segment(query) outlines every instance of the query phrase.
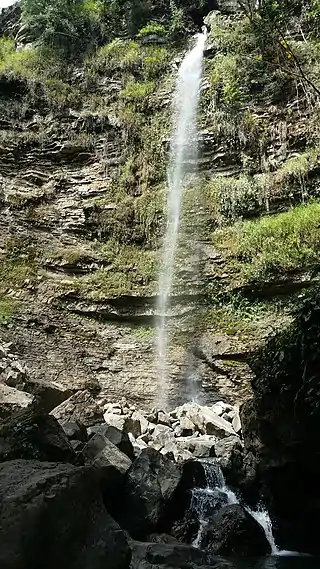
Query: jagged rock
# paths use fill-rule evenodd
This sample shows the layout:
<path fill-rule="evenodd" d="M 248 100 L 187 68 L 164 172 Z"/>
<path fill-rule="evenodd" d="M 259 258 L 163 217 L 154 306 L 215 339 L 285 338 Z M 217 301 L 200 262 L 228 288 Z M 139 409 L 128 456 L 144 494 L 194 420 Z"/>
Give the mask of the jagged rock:
<path fill-rule="evenodd" d="M 127 416 L 125 416 L 119 413 L 111 413 L 108 411 L 104 413 L 103 417 L 107 425 L 110 426 L 114 427 L 121 431 L 125 431 L 125 425 L 127 420 Z"/>
<path fill-rule="evenodd" d="M 206 406 L 201 406 L 195 403 L 187 403 L 177 410 L 177 414 L 180 419 L 185 416 L 193 423 L 202 434 L 215 435 L 222 437 L 231 434 L 236 434 L 231 424 L 217 414 L 210 408 Z"/>
<path fill-rule="evenodd" d="M 262 528 L 246 510 L 240 504 L 232 504 L 224 507 L 216 512 L 205 526 L 202 538 L 202 547 L 207 550 L 215 554 L 228 555 L 234 554 L 239 555 L 263 555 L 270 552 L 270 546 Z"/>
<path fill-rule="evenodd" d="M 157 424 L 152 433 L 152 438 L 150 443 L 149 444 L 154 448 L 159 451 L 160 450 L 168 443 L 174 439 L 174 435 L 173 431 L 170 427 L 163 425 Z"/>
<path fill-rule="evenodd" d="M 91 469 L 52 463 L 44 463 L 36 461 L 16 460 L 0 464 L 0 499 L 1 503 L 0 526 L 0 565 L 5 569 L 26 569 L 26 567 L 46 567 L 46 569 L 66 568 L 73 569 L 128 569 L 130 564 L 130 551 L 124 534 L 103 507 L 95 474 Z"/>
<path fill-rule="evenodd" d="M 60 421 L 78 421 L 87 427 L 96 424 L 103 423 L 103 415 L 101 410 L 88 390 L 84 390 L 76 393 L 60 405 L 51 411 L 51 415 Z"/>
<path fill-rule="evenodd" d="M 131 432 L 136 438 L 144 434 L 148 431 L 149 425 L 149 423 L 145 417 L 140 412 L 136 411 L 134 411 L 131 416 L 127 421 L 125 427 L 125 428 L 129 430 L 126 432 Z"/>
<path fill-rule="evenodd" d="M 87 431 L 84 425 L 77 421 L 70 422 L 72 421 L 69 422 L 62 422 L 61 425 L 63 429 L 69 440 L 73 441 L 74 440 L 85 442 L 87 441 Z"/>
<path fill-rule="evenodd" d="M 193 435 L 196 429 L 196 428 L 194 424 L 188 417 L 184 416 L 183 415 L 180 419 L 178 428 L 177 426 L 175 430 L 175 435 L 184 437 Z"/>
<path fill-rule="evenodd" d="M 112 443 L 119 448 L 120 451 L 126 455 L 132 460 L 134 459 L 133 445 L 130 439 L 128 434 L 120 430 L 115 427 L 104 424 L 100 425 L 96 425 L 89 427 L 87 431 L 89 437 L 90 437 L 96 434 L 99 434 L 107 438 Z"/>
<path fill-rule="evenodd" d="M 179 483 L 181 475 L 181 468 L 150 447 L 141 451 L 139 456 L 132 465 L 127 475 L 123 494 L 121 504 L 118 504 L 116 510 L 112 513 L 119 522 L 122 527 L 127 530 L 134 539 L 140 539 L 155 530 L 167 503 L 171 498 Z"/>
<path fill-rule="evenodd" d="M 132 569 L 156 569 L 160 567 L 164 569 L 232 569 L 234 568 L 233 564 L 221 559 L 215 558 L 200 550 L 189 545 L 176 543 L 151 543 L 131 542 L 132 556 Z"/>
<path fill-rule="evenodd" d="M 126 473 L 132 464 L 128 456 L 123 453 L 106 437 L 101 434 L 95 434 L 87 443 L 82 451 L 82 455 L 85 461 L 99 468 L 114 468 L 122 474 Z"/>
<path fill-rule="evenodd" d="M 165 412 L 163 410 L 159 410 L 157 416 L 157 423 L 160 424 L 171 427 L 172 420 L 171 419 L 170 415 L 169 415 Z"/>
<path fill-rule="evenodd" d="M 17 459 L 18 458 L 47 461 L 74 462 L 76 457 L 64 431 L 57 421 L 54 417 L 36 412 L 32 410 L 27 409 L 22 411 L 17 412 L 4 422 L 0 424 L 0 462 Z"/>
<path fill-rule="evenodd" d="M 0 419 L 4 419 L 9 416 L 16 411 L 20 409 L 24 409 L 32 406 L 35 402 L 34 396 L 3 384 L 0 384 Z"/>
<path fill-rule="evenodd" d="M 65 401 L 73 395 L 73 391 L 70 387 L 55 381 L 50 381 L 50 382 L 34 378 L 29 375 L 24 380 L 24 389 L 28 392 L 36 396 L 39 405 L 43 411 L 48 413 Z"/>

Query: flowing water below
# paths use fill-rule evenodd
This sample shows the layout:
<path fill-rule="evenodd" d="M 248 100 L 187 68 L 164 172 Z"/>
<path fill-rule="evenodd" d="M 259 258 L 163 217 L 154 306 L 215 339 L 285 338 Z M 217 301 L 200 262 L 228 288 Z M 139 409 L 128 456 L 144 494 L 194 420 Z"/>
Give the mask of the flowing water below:
<path fill-rule="evenodd" d="M 200 549 L 206 526 L 213 512 L 225 505 L 240 503 L 237 495 L 227 486 L 221 469 L 217 463 L 211 463 L 209 464 L 203 463 L 207 484 L 207 488 L 194 488 L 192 491 L 192 498 L 190 508 L 195 515 L 199 522 L 199 531 L 192 545 Z M 242 569 L 320 569 L 320 560 L 297 552 L 280 550 L 277 546 L 274 538 L 271 519 L 267 510 L 262 507 L 253 510 L 243 505 L 259 524 L 262 527 L 271 550 L 271 555 L 259 559 L 255 558 L 251 559 L 243 558 L 232 560 L 237 568 Z"/>
<path fill-rule="evenodd" d="M 282 555 L 280 556 L 270 556 L 260 559 L 237 559 L 233 560 L 236 568 L 239 569 L 320 569 L 320 559 L 310 557 L 298 556 Z"/>

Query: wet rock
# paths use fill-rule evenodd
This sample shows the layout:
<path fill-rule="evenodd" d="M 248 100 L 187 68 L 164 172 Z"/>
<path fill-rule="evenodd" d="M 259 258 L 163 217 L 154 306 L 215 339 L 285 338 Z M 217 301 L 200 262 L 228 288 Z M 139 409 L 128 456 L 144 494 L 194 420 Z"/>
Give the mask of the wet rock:
<path fill-rule="evenodd" d="M 52 415 L 61 422 L 64 421 L 78 421 L 87 427 L 96 424 L 103 423 L 103 416 L 102 411 L 89 391 L 84 390 L 76 393 L 52 411 L 51 414 Z"/>
<path fill-rule="evenodd" d="M 52 381 L 48 382 L 43 380 L 33 378 L 28 375 L 24 381 L 24 390 L 36 396 L 39 405 L 43 411 L 48 413 L 72 396 L 74 392 L 69 387 L 56 381 Z"/>
<path fill-rule="evenodd" d="M 181 471 L 180 467 L 166 458 L 162 455 L 150 447 L 141 451 L 139 456 L 132 465 L 127 475 L 122 501 L 113 514 L 119 522 L 121 526 L 128 531 L 133 538 L 140 539 L 154 531 L 164 511 L 165 506 L 172 496 L 176 489 L 179 483 L 181 475 Z"/>
<path fill-rule="evenodd" d="M 11 460 L 18 458 L 29 459 L 33 459 L 45 461 L 74 462 L 76 457 L 72 448 L 64 431 L 54 417 L 26 409 L 27 410 L 17 412 L 4 422 L 0 423 L 0 462 Z"/>
<path fill-rule="evenodd" d="M 0 384 L 0 419 L 4 419 L 20 409 L 24 409 L 32 406 L 35 402 L 34 396 L 3 384 Z"/>
<path fill-rule="evenodd" d="M 189 545 L 174 543 L 151 543 L 131 542 L 132 554 L 132 569 L 156 569 L 160 567 L 164 569 L 194 569 L 198 567 L 202 569 L 222 569 L 233 568 L 226 561 L 223 566 L 223 561 L 215 559 L 204 552 Z"/>
<path fill-rule="evenodd" d="M 188 417 L 184 416 L 182 416 L 179 421 L 179 425 L 175 430 L 175 434 L 178 436 L 186 437 L 187 436 L 191 436 L 195 433 L 196 428 L 194 424 Z"/>
<path fill-rule="evenodd" d="M 270 546 L 262 528 L 246 510 L 240 504 L 233 504 L 224 507 L 214 514 L 205 527 L 202 539 L 202 547 L 207 550 L 215 554 L 228 555 L 234 554 L 239 555 L 262 555 L 270 553 Z"/>
<path fill-rule="evenodd" d="M 91 469 L 75 467 L 68 465 L 21 460 L 16 460 L 0 464 L 0 499 L 1 503 L 0 526 L 0 566 L 7 569 L 26 569 L 26 567 L 45 567 L 49 569 L 63 568 L 74 569 L 129 569 L 131 554 L 124 534 L 108 514 L 102 503 L 95 474 Z"/>

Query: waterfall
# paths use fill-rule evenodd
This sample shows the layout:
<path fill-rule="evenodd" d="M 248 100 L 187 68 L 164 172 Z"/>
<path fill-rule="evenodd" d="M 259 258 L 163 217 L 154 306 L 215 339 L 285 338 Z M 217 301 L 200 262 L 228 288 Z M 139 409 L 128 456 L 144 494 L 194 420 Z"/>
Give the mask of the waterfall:
<path fill-rule="evenodd" d="M 167 220 L 166 232 L 164 239 L 162 261 L 158 287 L 158 296 L 157 313 L 159 317 L 157 340 L 157 373 L 159 380 L 158 405 L 163 408 L 167 406 L 166 396 L 168 375 L 167 366 L 168 335 L 167 326 L 167 318 L 170 305 L 170 296 L 174 271 L 175 255 L 178 242 L 182 196 L 185 183 L 186 174 L 195 169 L 197 160 L 197 112 L 201 83 L 203 54 L 207 35 L 205 31 L 198 35 L 195 46 L 184 58 L 179 69 L 174 96 L 174 125 L 170 151 L 170 159 L 168 171 Z"/>

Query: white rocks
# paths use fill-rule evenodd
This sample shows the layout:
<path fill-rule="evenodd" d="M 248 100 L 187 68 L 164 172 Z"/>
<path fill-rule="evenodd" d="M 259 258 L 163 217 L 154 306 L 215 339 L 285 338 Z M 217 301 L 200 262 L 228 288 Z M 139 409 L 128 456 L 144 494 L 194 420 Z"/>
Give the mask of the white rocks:
<path fill-rule="evenodd" d="M 115 427 L 123 432 L 125 424 L 126 420 L 126 417 L 121 415 L 115 414 L 108 412 L 107 412 L 103 414 L 104 420 L 107 424 L 107 425 Z"/>
<path fill-rule="evenodd" d="M 6 417 L 15 411 L 26 408 L 32 405 L 35 400 L 34 396 L 3 384 L 0 384 L 0 417 L 1 419 Z"/>
<path fill-rule="evenodd" d="M 242 427 L 241 425 L 241 421 L 239 411 L 238 409 L 235 409 L 235 413 L 232 421 L 232 425 L 235 432 L 238 433 L 240 432 Z"/>
<path fill-rule="evenodd" d="M 205 458 L 216 456 L 216 446 L 220 455 L 228 454 L 229 441 L 238 441 L 241 428 L 239 409 L 220 400 L 211 406 L 204 406 L 194 403 L 186 403 L 168 414 L 162 410 L 153 409 L 150 413 L 146 415 L 123 402 L 119 404 L 110 404 L 106 406 L 107 411 L 104 416 L 106 422 L 128 434 L 134 447 L 135 454 L 139 455 L 144 448 L 151 447 L 160 452 L 165 456 L 179 462 L 194 458 Z M 227 441 L 225 447 L 223 444 L 219 447 L 219 441 Z"/>
<path fill-rule="evenodd" d="M 152 434 L 152 439 L 149 443 L 149 446 L 151 446 L 157 450 L 159 451 L 172 439 L 174 439 L 174 433 L 172 429 L 170 427 L 163 425 L 157 424 Z"/>

